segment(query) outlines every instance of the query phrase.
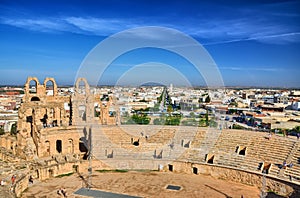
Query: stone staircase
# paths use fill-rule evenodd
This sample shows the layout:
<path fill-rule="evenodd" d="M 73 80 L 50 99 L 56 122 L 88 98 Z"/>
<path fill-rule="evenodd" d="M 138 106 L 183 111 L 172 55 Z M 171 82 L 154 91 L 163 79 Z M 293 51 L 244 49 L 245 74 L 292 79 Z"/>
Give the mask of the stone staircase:
<path fill-rule="evenodd" d="M 300 181 L 300 144 L 294 139 L 275 136 L 268 140 L 268 134 L 250 131 L 226 130 L 222 130 L 192 127 L 181 127 L 175 128 L 169 127 L 140 128 L 136 129 L 128 127 L 124 129 L 117 127 L 108 126 L 104 127 L 100 126 L 99 128 L 93 128 L 93 132 L 92 136 L 93 142 L 93 155 L 104 162 L 111 162 L 115 160 L 120 164 L 130 161 L 134 164 L 134 160 L 145 166 L 150 161 L 156 164 L 165 163 L 176 160 L 190 162 L 206 163 L 206 155 L 214 156 L 213 164 L 255 172 L 262 173 L 264 166 L 268 166 L 268 175 L 280 178 L 287 179 L 291 178 L 295 181 Z M 289 168 L 282 170 L 280 166 L 285 159 L 289 164 L 289 160 L 294 162 L 293 168 Z M 134 141 L 139 140 L 139 146 L 132 145 L 131 137 Z M 142 130 L 144 135 L 140 135 Z M 148 135 L 147 139 L 145 134 Z"/>
<path fill-rule="evenodd" d="M 295 142 L 294 148 L 290 154 L 287 159 L 287 163 L 293 162 L 293 166 L 291 168 L 289 167 L 285 168 L 283 174 L 284 177 L 300 184 L 300 144 L 298 140 L 297 142 Z"/>

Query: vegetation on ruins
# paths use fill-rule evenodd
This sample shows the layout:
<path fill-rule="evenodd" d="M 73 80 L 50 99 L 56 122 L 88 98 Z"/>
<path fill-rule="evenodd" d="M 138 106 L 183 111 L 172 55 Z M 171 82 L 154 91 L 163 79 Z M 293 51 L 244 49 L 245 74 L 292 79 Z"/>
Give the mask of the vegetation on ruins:
<path fill-rule="evenodd" d="M 101 173 L 105 173 L 109 172 L 110 173 L 112 172 L 125 173 L 129 171 L 125 169 L 115 169 L 111 170 L 104 169 L 100 170 L 96 170 L 96 171 Z"/>
<path fill-rule="evenodd" d="M 245 127 L 235 124 L 233 124 L 232 127 L 232 129 L 243 129 L 241 130 L 247 129 Z"/>
<path fill-rule="evenodd" d="M 75 173 L 71 172 L 70 173 L 62 174 L 55 177 L 60 178 L 73 175 Z"/>

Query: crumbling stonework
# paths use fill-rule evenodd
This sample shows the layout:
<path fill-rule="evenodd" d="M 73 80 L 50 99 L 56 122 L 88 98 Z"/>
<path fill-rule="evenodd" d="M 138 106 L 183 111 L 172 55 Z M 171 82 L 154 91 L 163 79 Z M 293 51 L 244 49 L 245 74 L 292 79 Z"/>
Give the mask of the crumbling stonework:
<path fill-rule="evenodd" d="M 228 137 L 237 139 L 236 143 L 240 141 L 241 132 L 230 131 L 227 133 L 223 131 L 215 145 L 213 152 L 200 152 L 209 141 L 205 137 L 206 131 L 199 130 L 196 134 L 190 134 L 193 129 L 182 127 L 182 133 L 171 127 L 163 130 L 158 130 L 157 134 L 149 135 L 146 129 L 142 129 L 135 126 L 128 126 L 127 131 L 131 131 L 131 136 L 124 132 L 118 124 L 118 118 L 119 114 L 112 97 L 108 95 L 104 97 L 90 92 L 90 88 L 86 79 L 80 78 L 76 81 L 74 94 L 66 95 L 59 95 L 54 78 L 46 78 L 43 84 L 39 84 L 38 79 L 30 76 L 25 83 L 25 93 L 18 113 L 19 119 L 17 128 L 18 132 L 16 137 L 10 136 L 0 136 L 0 146 L 7 151 L 1 153 L 0 157 L 3 161 L 20 162 L 15 156 L 25 159 L 24 166 L 19 167 L 24 174 L 17 177 L 18 181 L 15 187 L 17 196 L 27 187 L 29 174 L 36 179 L 42 180 L 62 174 L 73 172 L 86 172 L 90 165 L 86 160 L 91 155 L 91 145 L 93 145 L 93 155 L 102 161 L 93 160 L 93 167 L 108 169 L 112 167 L 118 169 L 155 169 L 185 173 L 209 175 L 214 177 L 261 187 L 262 169 L 256 170 L 259 163 L 271 162 L 269 158 L 262 161 L 251 156 L 251 146 L 245 147 L 245 155 L 240 156 L 240 145 L 252 145 L 247 141 L 238 146 L 229 144 L 235 141 L 227 141 Z M 289 186 L 292 182 L 284 178 L 278 179 L 276 174 L 271 174 L 267 178 L 267 188 L 285 195 L 291 193 L 293 189 Z M 248 134 L 249 140 L 253 139 L 265 143 L 265 138 L 255 134 Z M 294 145 L 292 149 L 298 149 L 298 143 L 290 141 L 290 145 Z M 220 152 L 222 148 L 232 155 L 228 156 Z M 289 149 L 280 153 L 287 157 Z M 149 132 L 157 131 L 147 126 Z M 13 172 L 6 172 L 9 177 Z M 101 109 L 96 113 L 96 107 Z M 252 151 L 258 151 L 253 146 Z M 262 157 L 269 157 L 265 153 Z M 102 125 L 115 125 L 113 126 L 100 126 Z M 139 144 L 133 144 L 136 140 Z M 278 167 L 274 166 L 275 172 Z M 244 160 L 234 160 L 240 158 Z M 164 168 L 162 164 L 167 164 Z M 274 168 L 270 165 L 270 169 Z M 242 167 L 241 169 L 235 167 Z"/>
<path fill-rule="evenodd" d="M 86 79 L 82 78 L 78 78 L 75 85 L 75 93 L 72 95 L 59 95 L 58 92 L 56 83 L 53 78 L 46 78 L 41 85 L 36 77 L 29 77 L 25 84 L 25 94 L 23 98 L 21 106 L 18 113 L 19 118 L 18 127 L 17 144 L 14 145 L 12 149 L 17 151 L 15 153 L 21 157 L 29 160 L 38 157 L 38 158 L 56 155 L 59 154 L 76 154 L 80 155 L 81 152 L 79 148 L 80 138 L 80 128 L 78 133 L 78 126 L 89 126 L 93 124 L 105 124 L 116 125 L 116 120 L 115 116 L 110 116 L 109 111 L 111 101 L 105 101 L 105 104 L 92 94 L 90 92 L 90 88 Z M 94 104 L 99 103 L 99 104 L 101 110 L 99 118 L 95 115 Z M 35 86 L 30 87 L 34 81 Z M 76 126 L 77 128 L 72 127 L 69 126 Z"/>
<path fill-rule="evenodd" d="M 26 82 L 25 87 L 25 94 L 22 100 L 22 103 L 18 112 L 19 118 L 17 129 L 19 133 L 17 137 L 17 155 L 27 159 L 31 159 L 35 156 L 43 156 L 40 150 L 44 145 L 43 139 L 45 139 L 41 136 L 41 132 L 44 128 L 53 127 L 60 127 L 69 125 L 70 113 L 65 107 L 69 105 L 70 99 L 68 96 L 59 96 L 57 92 L 57 86 L 55 80 L 52 78 L 47 78 L 44 80 L 44 84 L 40 84 L 37 78 L 33 77 L 29 77 Z M 35 87 L 30 88 L 30 82 L 35 82 Z M 46 86 L 49 81 L 52 86 L 48 87 Z"/>

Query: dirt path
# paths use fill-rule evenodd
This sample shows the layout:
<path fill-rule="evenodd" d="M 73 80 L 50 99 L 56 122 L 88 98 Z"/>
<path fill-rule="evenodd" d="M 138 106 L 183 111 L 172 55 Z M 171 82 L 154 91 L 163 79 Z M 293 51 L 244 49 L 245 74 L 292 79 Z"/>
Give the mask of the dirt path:
<path fill-rule="evenodd" d="M 222 180 L 218 180 L 208 176 L 180 174 L 165 172 L 131 172 L 121 173 L 117 172 L 101 173 L 97 172 L 93 174 L 91 181 L 94 187 L 92 188 L 109 192 L 120 193 L 137 196 L 146 197 L 166 197 L 170 198 L 177 197 L 185 197 L 189 198 L 193 197 L 202 198 L 225 198 L 227 197 L 240 198 L 242 194 L 244 198 L 252 198 L 259 197 L 259 190 L 258 188 L 246 185 Z M 61 178 L 53 178 L 43 182 L 38 182 L 31 186 L 27 191 L 22 194 L 22 198 L 29 197 L 38 197 L 42 198 L 52 197 L 50 198 L 60 197 L 56 192 L 60 187 L 64 187 L 66 190 L 69 198 L 82 197 L 78 195 L 74 195 L 73 192 L 82 187 L 85 187 L 83 180 L 76 174 Z M 168 184 L 182 187 L 179 191 L 171 190 L 167 190 L 166 188 Z"/>

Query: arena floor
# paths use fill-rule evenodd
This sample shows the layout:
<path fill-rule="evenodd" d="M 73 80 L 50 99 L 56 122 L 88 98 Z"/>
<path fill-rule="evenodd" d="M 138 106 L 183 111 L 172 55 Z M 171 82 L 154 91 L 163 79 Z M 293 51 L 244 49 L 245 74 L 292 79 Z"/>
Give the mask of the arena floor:
<path fill-rule="evenodd" d="M 149 172 L 131 171 L 129 172 L 94 172 L 90 180 L 92 184 L 91 190 L 99 190 L 109 192 L 141 197 L 166 197 L 171 198 L 175 197 L 216 198 L 230 198 L 228 197 L 237 198 L 252 198 L 259 197 L 260 191 L 258 188 L 246 185 L 213 178 L 209 176 L 181 174 L 166 172 Z M 60 178 L 52 178 L 43 182 L 35 181 L 22 195 L 23 198 L 38 197 L 43 198 L 52 197 L 50 198 L 63 197 L 57 194 L 57 189 L 64 188 L 67 193 L 67 197 L 72 198 L 76 197 L 81 198 L 90 196 L 83 196 L 75 194 L 74 193 L 83 187 L 86 187 L 87 177 L 74 174 L 73 175 Z M 180 186 L 180 190 L 170 190 L 165 188 L 169 185 Z"/>

